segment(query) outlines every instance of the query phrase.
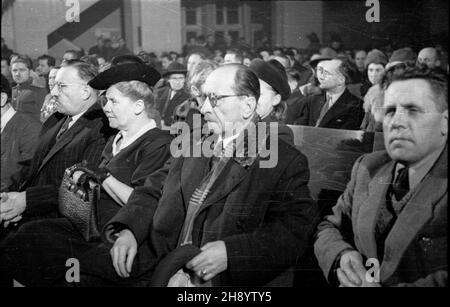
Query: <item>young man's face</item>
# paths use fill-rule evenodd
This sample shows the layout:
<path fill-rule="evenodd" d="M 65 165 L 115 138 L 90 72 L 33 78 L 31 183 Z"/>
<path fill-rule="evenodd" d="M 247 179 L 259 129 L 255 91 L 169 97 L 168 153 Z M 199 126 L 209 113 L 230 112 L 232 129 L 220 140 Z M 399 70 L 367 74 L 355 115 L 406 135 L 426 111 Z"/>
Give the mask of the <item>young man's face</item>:
<path fill-rule="evenodd" d="M 46 59 L 40 59 L 39 62 L 37 69 L 36 67 L 36 72 L 41 76 L 43 76 L 48 75 L 52 67 L 48 65 L 48 60 Z"/>
<path fill-rule="evenodd" d="M 30 77 L 30 71 L 26 64 L 22 63 L 14 63 L 13 62 L 11 71 L 12 73 L 13 79 L 16 83 L 21 84 L 28 81 Z"/>

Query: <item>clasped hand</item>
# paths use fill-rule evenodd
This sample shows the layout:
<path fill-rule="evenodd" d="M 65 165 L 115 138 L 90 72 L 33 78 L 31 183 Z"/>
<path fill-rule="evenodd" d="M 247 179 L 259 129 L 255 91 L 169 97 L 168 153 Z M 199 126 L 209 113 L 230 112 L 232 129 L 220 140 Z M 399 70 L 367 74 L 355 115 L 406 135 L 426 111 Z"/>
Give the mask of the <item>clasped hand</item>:
<path fill-rule="evenodd" d="M 19 222 L 22 218 L 22 214 L 26 208 L 26 192 L 10 192 L 6 193 L 2 193 L 1 197 L 0 208 L 0 224 L 2 223 L 5 228 L 11 223 L 15 223 Z"/>

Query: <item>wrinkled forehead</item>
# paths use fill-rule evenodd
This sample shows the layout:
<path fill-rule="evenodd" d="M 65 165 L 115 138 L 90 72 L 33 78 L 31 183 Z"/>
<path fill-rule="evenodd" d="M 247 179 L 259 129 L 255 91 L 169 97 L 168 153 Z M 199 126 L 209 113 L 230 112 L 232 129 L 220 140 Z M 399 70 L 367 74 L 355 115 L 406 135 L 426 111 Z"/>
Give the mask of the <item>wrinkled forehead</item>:
<path fill-rule="evenodd" d="M 384 106 L 403 105 L 412 105 L 421 106 L 425 108 L 436 107 L 437 105 L 436 98 L 433 93 L 429 84 L 425 80 L 419 79 L 410 79 L 408 80 L 403 80 L 395 81 L 386 89 L 384 99 Z"/>

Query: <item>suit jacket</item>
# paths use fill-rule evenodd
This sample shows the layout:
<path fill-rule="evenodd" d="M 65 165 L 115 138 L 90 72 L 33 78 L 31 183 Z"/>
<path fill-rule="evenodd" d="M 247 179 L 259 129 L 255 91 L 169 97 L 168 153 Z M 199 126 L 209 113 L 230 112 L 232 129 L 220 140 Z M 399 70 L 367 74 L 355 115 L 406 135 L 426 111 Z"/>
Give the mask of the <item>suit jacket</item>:
<path fill-rule="evenodd" d="M 30 80 L 22 84 L 19 84 L 12 88 L 12 105 L 17 112 L 26 113 L 30 115 L 39 121 L 40 119 L 40 111 L 47 93 L 46 89 L 35 86 L 31 84 L 32 82 L 31 77 Z"/>
<path fill-rule="evenodd" d="M 102 151 L 109 137 L 118 131 L 110 128 L 108 121 L 101 108 L 96 102 L 70 128 L 66 131 L 58 141 L 56 141 L 56 136 L 65 120 L 65 116 L 60 113 L 55 113 L 44 123 L 39 143 L 29 168 L 16 180 L 15 185 L 11 190 L 26 191 L 27 207 L 24 213 L 27 215 L 40 215 L 57 209 L 58 197 L 58 190 L 64 174 L 65 169 L 86 159 L 89 168 L 96 170 L 100 162 Z"/>
<path fill-rule="evenodd" d="M 364 111 L 362 107 L 363 102 L 358 98 L 350 93 L 347 88 L 343 93 L 327 112 L 320 123 L 319 127 L 326 128 L 340 129 L 355 130 L 359 130 L 364 115 Z M 315 126 L 323 106 L 326 101 L 326 94 L 314 96 L 307 96 L 304 100 L 304 106 L 301 115 L 295 122 L 297 125 Z"/>
<path fill-rule="evenodd" d="M 26 114 L 16 112 L 14 115 L 6 125 L 1 135 L 1 192 L 8 191 L 8 187 L 12 184 L 12 176 L 17 173 L 19 173 L 26 163 L 29 163 L 33 156 L 38 144 L 41 127 L 41 123 Z"/>
<path fill-rule="evenodd" d="M 194 220 L 192 237 L 194 245 L 200 247 L 208 242 L 223 240 L 227 248 L 228 268 L 213 279 L 213 285 L 264 285 L 295 264 L 296 260 L 306 249 L 317 218 L 317 208 L 310 196 L 307 184 L 310 177 L 306 157 L 293 146 L 278 138 L 278 164 L 273 168 L 259 168 L 260 158 L 248 167 L 234 159 L 230 159 L 205 200 Z M 210 158 L 180 157 L 172 161 L 170 166 L 147 178 L 146 186 L 135 188 L 128 202 L 114 218 L 110 224 L 128 228 L 133 232 L 139 243 L 148 240 L 153 257 L 147 261 L 153 261 L 155 265 L 176 248 L 190 199 L 207 172 Z M 161 174 L 168 171 L 167 176 Z"/>
<path fill-rule="evenodd" d="M 155 89 L 156 108 L 160 112 L 161 118 L 166 126 L 170 126 L 175 122 L 174 115 L 176 107 L 185 101 L 190 98 L 189 94 L 183 89 L 179 91 L 169 100 L 170 95 L 171 91 L 170 86 L 165 86 L 156 90 Z"/>
<path fill-rule="evenodd" d="M 406 203 L 385 241 L 384 255 L 380 270 L 380 280 L 383 285 L 418 286 L 428 286 L 447 285 L 447 146 L 434 166 L 419 185 L 409 192 L 400 202 Z M 333 224 L 328 218 L 319 225 L 317 239 L 314 245 L 316 255 L 320 265 L 326 277 L 330 276 L 330 272 L 337 257 L 345 248 L 355 248 L 366 258 L 377 258 L 377 249 L 375 237 L 375 227 L 380 207 L 386 202 L 386 194 L 392 180 L 392 176 L 395 164 L 384 150 L 360 157 L 355 164 L 352 171 L 351 179 L 346 189 L 333 209 Z M 345 231 L 349 227 L 353 231 L 354 246 L 344 237 Z"/>

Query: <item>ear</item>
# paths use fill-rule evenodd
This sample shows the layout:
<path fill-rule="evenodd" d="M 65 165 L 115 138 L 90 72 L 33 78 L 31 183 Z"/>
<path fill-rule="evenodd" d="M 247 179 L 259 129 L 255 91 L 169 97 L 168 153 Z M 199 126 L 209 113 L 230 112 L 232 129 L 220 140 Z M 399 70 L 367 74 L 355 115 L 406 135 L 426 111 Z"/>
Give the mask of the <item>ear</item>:
<path fill-rule="evenodd" d="M 272 102 L 272 106 L 274 107 L 278 105 L 281 101 L 281 96 L 280 94 L 276 94 L 273 99 Z"/>
<path fill-rule="evenodd" d="M 438 67 L 442 66 L 441 65 L 441 61 L 440 60 L 436 60 L 435 62 L 435 66 Z"/>
<path fill-rule="evenodd" d="M 242 101 L 244 102 L 243 107 L 243 115 L 244 119 L 247 119 L 251 117 L 256 111 L 257 102 L 255 98 L 256 97 L 247 97 Z"/>
<path fill-rule="evenodd" d="M 91 96 L 93 94 L 89 86 L 83 86 L 82 90 L 81 91 L 81 98 L 85 99 L 83 100 L 88 100 Z"/>
<path fill-rule="evenodd" d="M 137 116 L 138 115 L 145 111 L 145 105 L 144 101 L 140 99 L 141 100 L 137 100 L 134 104 L 134 112 Z"/>

